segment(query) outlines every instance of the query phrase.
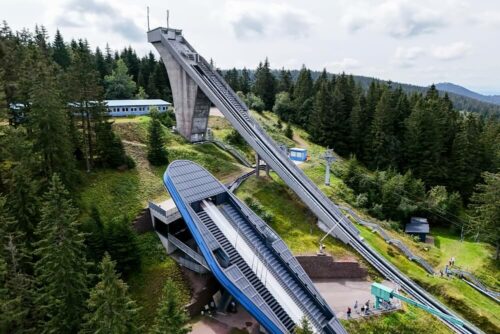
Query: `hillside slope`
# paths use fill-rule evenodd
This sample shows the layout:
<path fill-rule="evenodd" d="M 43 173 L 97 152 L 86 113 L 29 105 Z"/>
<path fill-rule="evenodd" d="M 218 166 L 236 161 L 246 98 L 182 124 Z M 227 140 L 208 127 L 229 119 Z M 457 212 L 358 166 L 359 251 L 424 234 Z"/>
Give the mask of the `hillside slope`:
<path fill-rule="evenodd" d="M 452 83 L 444 82 L 446 83 L 439 83 L 435 85 L 439 90 L 460 95 L 471 98 L 488 103 L 497 104 L 495 105 L 500 105 L 500 95 L 485 95 L 477 93 L 466 88 Z"/>

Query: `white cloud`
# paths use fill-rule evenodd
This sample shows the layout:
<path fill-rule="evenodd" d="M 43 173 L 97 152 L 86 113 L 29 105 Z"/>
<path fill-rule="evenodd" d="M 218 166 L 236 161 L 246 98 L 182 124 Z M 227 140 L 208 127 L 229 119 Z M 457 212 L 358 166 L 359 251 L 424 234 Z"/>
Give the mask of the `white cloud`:
<path fill-rule="evenodd" d="M 397 47 L 394 57 L 394 61 L 398 66 L 405 67 L 411 67 L 414 65 L 418 58 L 422 57 L 425 53 L 424 48 L 417 46 L 407 47 L 409 48 L 401 47 Z"/>
<path fill-rule="evenodd" d="M 326 69 L 335 72 L 347 71 L 355 69 L 360 67 L 361 65 L 359 61 L 359 60 L 352 58 L 346 57 L 342 59 L 330 62 L 324 65 Z"/>
<path fill-rule="evenodd" d="M 319 20 L 311 16 L 308 12 L 296 8 L 284 3 L 276 3 L 245 1 L 228 1 L 222 11 L 222 19 L 229 23 L 238 38 L 270 37 L 275 38 L 279 38 L 283 36 L 292 37 L 305 37 L 309 35 L 312 25 Z"/>
<path fill-rule="evenodd" d="M 374 28 L 384 32 L 395 38 L 402 38 L 431 33 L 446 25 L 446 11 L 442 9 L 437 10 L 435 5 L 427 6 L 419 2 L 407 0 L 385 0 L 377 5 L 372 2 L 366 3 L 359 3 L 347 9 L 345 14 L 341 17 L 341 22 L 348 30 L 352 32 L 366 28 Z"/>
<path fill-rule="evenodd" d="M 437 46 L 433 48 L 431 52 L 432 56 L 440 60 L 453 60 L 461 58 L 465 56 L 470 52 L 472 47 L 468 44 L 462 41 L 457 42 L 447 45 Z"/>
<path fill-rule="evenodd" d="M 141 41 L 145 39 L 145 35 L 144 30 L 139 27 L 133 20 L 134 16 L 129 13 L 125 13 L 119 9 L 112 6 L 107 2 L 96 0 L 69 0 L 57 8 L 54 18 L 55 23 L 58 27 L 81 28 L 97 28 L 101 31 L 111 31 L 131 41 Z"/>

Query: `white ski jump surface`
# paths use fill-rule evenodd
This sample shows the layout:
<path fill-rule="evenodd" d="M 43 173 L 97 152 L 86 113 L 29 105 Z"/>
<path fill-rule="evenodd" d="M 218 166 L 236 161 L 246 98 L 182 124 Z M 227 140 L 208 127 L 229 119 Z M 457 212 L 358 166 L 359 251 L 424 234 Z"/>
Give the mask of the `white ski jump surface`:
<path fill-rule="evenodd" d="M 299 307 L 282 287 L 272 274 L 267 269 L 259 257 L 248 244 L 245 239 L 239 237 L 238 233 L 233 226 L 213 203 L 204 200 L 201 205 L 203 209 L 214 222 L 219 229 L 238 252 L 243 259 L 257 276 L 290 317 L 296 324 L 300 324 L 301 319 L 305 316 Z"/>

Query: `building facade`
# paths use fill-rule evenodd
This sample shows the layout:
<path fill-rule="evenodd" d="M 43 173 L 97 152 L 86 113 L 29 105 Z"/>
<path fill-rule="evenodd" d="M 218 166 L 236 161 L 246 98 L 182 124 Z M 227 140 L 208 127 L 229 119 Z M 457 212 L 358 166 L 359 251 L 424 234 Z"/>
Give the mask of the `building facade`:
<path fill-rule="evenodd" d="M 156 107 L 159 112 L 166 112 L 171 103 L 165 101 L 160 99 L 136 99 L 132 100 L 105 100 L 108 110 L 111 116 L 115 117 L 130 116 L 147 115 L 152 107 Z"/>

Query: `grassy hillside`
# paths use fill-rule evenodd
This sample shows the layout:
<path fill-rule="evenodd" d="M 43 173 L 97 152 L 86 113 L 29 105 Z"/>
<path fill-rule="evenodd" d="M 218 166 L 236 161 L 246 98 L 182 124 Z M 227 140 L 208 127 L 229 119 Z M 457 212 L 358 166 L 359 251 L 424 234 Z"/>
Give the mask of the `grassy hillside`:
<path fill-rule="evenodd" d="M 115 170 L 100 170 L 84 175 L 84 184 L 79 195 L 82 207 L 89 209 L 93 205 L 97 206 L 105 222 L 116 216 L 126 214 L 131 221 L 146 205 L 149 200 L 158 201 L 168 198 L 168 194 L 163 185 L 162 178 L 166 166 L 155 167 L 150 165 L 147 160 L 147 129 L 149 117 L 144 116 L 133 118 L 116 118 L 113 127 L 115 132 L 121 137 L 127 152 L 134 160 L 137 166 L 132 170 L 121 171 Z M 190 300 L 190 292 L 188 282 L 184 279 L 177 263 L 167 256 L 162 245 L 155 233 L 149 232 L 138 236 L 141 256 L 141 268 L 138 272 L 131 274 L 127 281 L 130 287 L 130 292 L 140 307 L 140 320 L 146 331 L 153 322 L 163 287 L 167 279 L 172 279 L 186 301 Z M 211 144 L 192 145 L 179 136 L 165 129 L 166 141 L 170 161 L 178 159 L 188 159 L 198 163 L 206 168 L 221 180 L 228 181 L 232 179 L 243 172 L 243 167 L 230 155 Z"/>
<path fill-rule="evenodd" d="M 153 167 L 147 160 L 147 129 L 149 117 L 144 116 L 135 118 L 118 118 L 113 125 L 114 130 L 123 140 L 127 153 L 133 158 L 137 165 L 135 169 L 126 171 L 108 170 L 101 170 L 84 175 L 84 186 L 81 191 L 80 195 L 82 206 L 89 209 L 92 205 L 96 205 L 105 219 L 110 219 L 116 215 L 125 214 L 132 219 L 146 206 L 148 200 L 159 201 L 169 197 L 163 185 L 162 176 L 167 166 Z M 231 180 L 243 172 L 243 168 L 233 157 L 212 144 L 192 145 L 179 136 L 165 129 L 166 141 L 170 161 L 181 159 L 188 159 L 196 162 L 206 168 L 221 180 L 226 181 Z"/>
<path fill-rule="evenodd" d="M 407 275 L 435 295 L 444 303 L 487 332 L 498 332 L 500 328 L 500 322 L 496 316 L 500 311 L 500 306 L 490 298 L 483 295 L 459 279 L 444 279 L 430 276 L 417 264 L 408 260 L 396 249 L 385 243 L 382 238 L 363 227 L 359 228 L 364 239 Z M 436 246 L 418 243 L 404 234 L 390 228 L 391 224 L 379 221 L 393 236 L 404 241 L 413 251 L 426 259 L 437 268 L 442 268 L 451 256 L 455 256 L 458 265 L 486 278 L 488 282 L 498 285 L 499 277 L 498 263 L 492 260 L 493 248 L 483 243 L 475 243 L 470 241 L 460 242 L 458 236 L 453 235 L 450 231 L 439 229 L 433 229 L 432 233 L 436 240 Z M 308 149 L 311 160 L 300 166 L 303 170 L 320 189 L 337 204 L 346 203 L 354 203 L 354 195 L 351 189 L 346 186 L 343 181 L 332 174 L 330 180 L 330 186 L 324 186 L 324 176 L 325 164 L 317 157 L 325 149 L 309 142 L 307 135 L 303 130 L 294 128 L 294 134 L 301 138 L 294 138 L 296 144 Z M 278 210 L 280 205 L 277 199 L 286 191 L 291 192 L 281 181 L 276 178 L 276 183 L 283 186 L 284 190 L 279 189 L 274 192 L 274 196 L 268 193 L 259 194 L 259 190 L 245 190 L 261 200 L 262 204 L 270 211 Z M 286 229 L 281 230 L 277 230 L 293 250 L 297 238 L 287 236 L 291 233 Z M 275 114 L 265 112 L 259 121 L 273 123 L 277 122 Z M 287 207 L 293 207 L 300 204 L 287 203 Z M 365 215 L 367 219 L 377 222 L 375 218 Z M 358 214 L 364 215 L 363 211 Z"/>

